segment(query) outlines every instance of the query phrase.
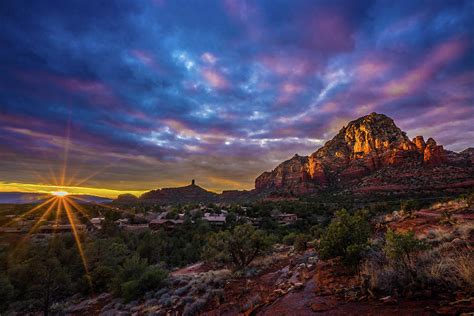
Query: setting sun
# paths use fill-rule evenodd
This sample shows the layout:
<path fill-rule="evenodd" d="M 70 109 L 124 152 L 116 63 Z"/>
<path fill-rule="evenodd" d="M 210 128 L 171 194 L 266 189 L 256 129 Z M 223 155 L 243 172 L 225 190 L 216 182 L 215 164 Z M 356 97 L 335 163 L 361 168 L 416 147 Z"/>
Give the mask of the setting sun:
<path fill-rule="evenodd" d="M 63 197 L 69 195 L 69 193 L 65 191 L 54 191 L 56 192 L 52 192 L 52 195 L 59 197 Z"/>

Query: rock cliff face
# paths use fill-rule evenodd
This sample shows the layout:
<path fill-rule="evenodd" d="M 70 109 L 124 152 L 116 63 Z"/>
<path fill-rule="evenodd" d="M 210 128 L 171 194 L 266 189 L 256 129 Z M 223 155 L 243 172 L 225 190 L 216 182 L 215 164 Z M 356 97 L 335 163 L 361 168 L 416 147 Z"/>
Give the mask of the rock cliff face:
<path fill-rule="evenodd" d="M 471 152 L 459 154 L 445 150 L 430 137 L 425 143 L 423 136 L 418 136 L 411 140 L 397 127 L 392 119 L 382 114 L 373 113 L 350 122 L 340 130 L 336 136 L 315 152 L 308 157 L 296 156 L 278 166 L 272 172 L 265 172 L 255 180 L 256 191 L 274 191 L 289 192 L 298 195 L 315 192 L 329 188 L 353 188 L 364 183 L 365 178 L 369 177 L 379 171 L 387 169 L 393 172 L 410 170 L 426 170 L 422 177 L 430 177 L 429 173 L 432 168 L 437 167 L 446 169 L 449 165 L 454 165 L 463 170 L 464 180 L 473 180 Z"/>

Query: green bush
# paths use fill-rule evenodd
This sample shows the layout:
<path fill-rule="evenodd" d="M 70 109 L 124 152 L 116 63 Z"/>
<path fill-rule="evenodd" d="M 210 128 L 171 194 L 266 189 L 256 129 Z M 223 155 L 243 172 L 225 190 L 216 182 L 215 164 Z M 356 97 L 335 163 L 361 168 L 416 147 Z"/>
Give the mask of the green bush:
<path fill-rule="evenodd" d="M 422 241 L 415 238 L 414 232 L 400 233 L 396 233 L 389 228 L 385 235 L 385 244 L 383 250 L 387 258 L 392 262 L 396 264 L 402 264 L 407 267 L 411 266 L 412 262 L 412 254 L 416 253 L 427 248 L 426 244 Z"/>
<path fill-rule="evenodd" d="M 139 281 L 137 280 L 131 280 L 121 284 L 121 295 L 126 302 L 132 301 L 134 299 L 140 295 L 139 285 Z"/>
<path fill-rule="evenodd" d="M 156 266 L 148 266 L 142 275 L 138 278 L 134 278 L 126 281 L 120 284 L 120 296 L 124 298 L 125 301 L 130 301 L 139 297 L 151 290 L 154 290 L 162 286 L 167 276 L 167 272 L 164 270 Z"/>
<path fill-rule="evenodd" d="M 168 275 L 167 271 L 166 271 L 161 268 L 157 266 L 149 266 L 139 279 L 139 288 L 141 293 L 146 293 L 146 292 L 157 288 L 162 286 L 164 282 Z"/>
<path fill-rule="evenodd" d="M 207 244 L 204 248 L 203 253 L 203 259 L 209 262 L 222 263 L 229 263 L 239 270 L 244 268 L 250 264 L 256 257 L 268 250 L 271 244 L 271 239 L 263 230 L 257 230 L 250 224 L 236 226 L 232 231 L 221 231 L 217 233 L 211 233 L 207 240 Z"/>
<path fill-rule="evenodd" d="M 126 259 L 122 267 L 113 280 L 113 290 L 114 294 L 123 297 L 126 301 L 130 301 L 151 290 L 162 286 L 167 276 L 167 272 L 158 266 L 148 266 L 147 260 L 139 258 L 136 254 L 130 258 Z"/>
<path fill-rule="evenodd" d="M 106 291 L 109 289 L 111 282 L 115 273 L 115 272 L 111 267 L 103 266 L 98 266 L 92 271 L 90 275 L 93 289 L 98 293 Z"/>
<path fill-rule="evenodd" d="M 324 228 L 319 224 L 315 225 L 313 225 L 310 229 L 310 233 L 313 238 L 319 239 L 324 233 Z"/>
<path fill-rule="evenodd" d="M 293 245 L 295 241 L 297 234 L 293 232 L 291 232 L 284 236 L 282 242 L 287 245 Z"/>
<path fill-rule="evenodd" d="M 361 258 L 363 253 L 367 247 L 368 238 L 371 236 L 371 227 L 366 218 L 366 214 L 359 212 L 351 216 L 346 210 L 343 209 L 338 211 L 320 240 L 319 253 L 322 259 L 328 259 L 341 256 L 345 264 L 353 266 L 357 265 Z"/>

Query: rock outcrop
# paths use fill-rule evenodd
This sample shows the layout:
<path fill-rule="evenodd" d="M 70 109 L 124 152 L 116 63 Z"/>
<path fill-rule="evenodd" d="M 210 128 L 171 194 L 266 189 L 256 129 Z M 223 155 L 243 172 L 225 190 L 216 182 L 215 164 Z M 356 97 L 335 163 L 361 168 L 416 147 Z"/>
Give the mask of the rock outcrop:
<path fill-rule="evenodd" d="M 470 161 L 471 161 L 472 164 L 474 164 L 474 148 L 471 147 L 466 149 L 460 153 L 464 158 Z"/>
<path fill-rule="evenodd" d="M 206 190 L 199 186 L 195 184 L 193 179 L 191 184 L 187 186 L 172 188 L 164 188 L 150 191 L 145 193 L 140 196 L 140 200 L 143 202 L 149 202 L 161 204 L 186 203 L 190 203 L 201 202 L 205 203 L 210 202 L 216 202 L 218 199 L 218 194 Z"/>
<path fill-rule="evenodd" d="M 127 193 L 125 194 L 118 195 L 117 199 L 116 199 L 112 202 L 115 204 L 125 205 L 134 204 L 138 202 L 139 202 L 139 198 L 132 194 Z"/>
<path fill-rule="evenodd" d="M 417 136 L 411 141 L 401 129 L 397 127 L 392 119 L 382 114 L 373 113 L 350 122 L 340 130 L 336 136 L 315 152 L 308 157 L 296 155 L 278 166 L 271 172 L 265 172 L 255 180 L 256 190 L 262 192 L 289 192 L 298 195 L 315 192 L 329 188 L 338 189 L 350 189 L 365 183 L 376 185 L 381 179 L 373 179 L 369 182 L 371 176 L 378 172 L 390 171 L 391 184 L 397 184 L 397 170 L 405 172 L 411 170 L 421 173 L 424 178 L 437 177 L 431 173 L 435 167 L 441 169 L 441 174 L 448 174 L 449 165 L 455 165 L 461 169 L 461 175 L 456 180 L 473 180 L 471 152 L 460 154 L 444 150 L 434 139 L 430 138 L 425 142 L 423 136 Z"/>

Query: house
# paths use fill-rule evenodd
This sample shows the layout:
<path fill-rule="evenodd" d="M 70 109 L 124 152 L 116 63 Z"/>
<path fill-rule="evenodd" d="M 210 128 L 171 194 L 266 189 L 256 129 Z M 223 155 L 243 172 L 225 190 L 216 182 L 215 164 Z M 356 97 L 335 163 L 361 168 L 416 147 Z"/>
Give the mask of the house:
<path fill-rule="evenodd" d="M 92 218 L 90 219 L 90 223 L 95 227 L 93 228 L 100 229 L 101 229 L 102 225 L 102 222 L 106 221 L 104 217 L 98 217 L 96 218 Z"/>
<path fill-rule="evenodd" d="M 143 232 L 148 230 L 149 229 L 149 225 L 147 224 L 125 224 L 121 226 L 121 230 L 122 229 L 129 232 Z"/>
<path fill-rule="evenodd" d="M 180 219 L 155 219 L 157 220 L 152 220 L 148 225 L 151 230 L 158 230 L 162 228 L 169 230 L 173 230 L 176 226 L 184 224 L 184 220 Z"/>
<path fill-rule="evenodd" d="M 114 223 L 120 227 L 121 227 L 128 224 L 129 223 L 129 219 L 127 218 L 122 218 L 124 219 L 119 219 L 114 222 Z"/>
<path fill-rule="evenodd" d="M 220 226 L 225 224 L 226 220 L 226 214 L 220 214 L 216 215 L 216 214 L 205 213 L 203 217 L 202 216 L 202 220 L 206 221 L 210 224 L 212 225 L 216 225 Z"/>
<path fill-rule="evenodd" d="M 288 213 L 282 213 L 274 216 L 273 216 L 280 225 L 287 225 L 292 224 L 296 222 L 298 218 L 296 214 Z"/>

